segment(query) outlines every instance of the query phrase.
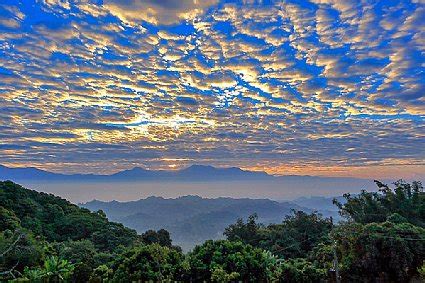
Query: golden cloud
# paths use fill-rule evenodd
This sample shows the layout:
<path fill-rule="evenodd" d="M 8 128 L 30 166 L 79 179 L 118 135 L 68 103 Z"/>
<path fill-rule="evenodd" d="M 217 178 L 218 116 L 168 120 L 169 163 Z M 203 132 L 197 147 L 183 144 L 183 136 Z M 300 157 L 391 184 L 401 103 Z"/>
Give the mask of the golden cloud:
<path fill-rule="evenodd" d="M 136 22 L 142 20 L 158 25 L 169 25 L 184 20 L 194 19 L 197 16 L 202 15 L 206 9 L 218 2 L 217 0 L 164 0 L 160 1 L 150 0 L 136 0 L 132 1 L 118 0 L 105 0 L 104 5 L 110 12 L 118 17 L 122 20 L 128 22 Z"/>

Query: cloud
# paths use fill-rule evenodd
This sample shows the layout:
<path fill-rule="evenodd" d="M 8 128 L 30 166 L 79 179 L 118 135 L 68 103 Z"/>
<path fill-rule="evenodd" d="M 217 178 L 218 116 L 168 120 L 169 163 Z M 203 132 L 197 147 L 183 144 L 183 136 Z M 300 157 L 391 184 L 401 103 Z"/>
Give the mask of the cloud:
<path fill-rule="evenodd" d="M 417 3 L 406 1 L 394 1 L 386 3 L 350 1 L 290 1 L 263 3 L 252 3 L 236 1 L 105 1 L 101 6 L 95 1 L 30 1 L 0 5 L 0 19 L 11 19 L 17 23 L 0 24 L 0 131 L 2 160 L 9 164 L 32 164 L 63 170 L 78 163 L 104 171 L 112 163 L 127 168 L 141 163 L 153 167 L 169 166 L 168 158 L 179 160 L 178 166 L 199 163 L 256 168 L 272 167 L 287 170 L 289 166 L 313 168 L 320 162 L 324 168 L 404 164 L 418 164 L 425 158 L 423 132 L 425 111 L 423 59 L 424 44 L 421 23 L 423 8 Z"/>
<path fill-rule="evenodd" d="M 203 13 L 211 6 L 217 3 L 217 0 L 204 0 L 200 1 L 196 0 L 182 0 L 178 1 L 174 0 L 163 0 L 159 1 L 153 0 L 135 0 L 131 1 L 123 0 L 104 0 L 104 7 L 124 21 L 134 22 L 135 21 L 144 21 L 159 25 L 168 25 L 176 23 L 182 20 L 186 20 L 193 19 Z"/>

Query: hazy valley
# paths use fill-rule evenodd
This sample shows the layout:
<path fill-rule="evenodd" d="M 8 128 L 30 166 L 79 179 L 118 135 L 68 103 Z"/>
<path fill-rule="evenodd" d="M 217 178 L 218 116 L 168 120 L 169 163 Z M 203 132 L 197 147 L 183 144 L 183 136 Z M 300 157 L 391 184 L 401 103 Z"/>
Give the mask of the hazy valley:
<path fill-rule="evenodd" d="M 305 176 L 274 176 L 261 172 L 244 171 L 238 168 L 217 168 L 210 166 L 195 165 L 181 170 L 173 171 L 146 170 L 139 168 L 135 168 L 109 175 L 89 175 L 77 174 L 71 175 L 59 174 L 32 168 L 11 168 L 4 166 L 0 166 L 0 180 L 14 180 L 32 189 L 52 193 L 63 197 L 75 203 L 87 202 L 95 199 L 105 201 L 130 201 L 155 196 L 170 198 L 175 198 L 185 195 L 196 195 L 208 198 L 228 197 L 235 198 L 265 198 L 280 201 L 286 201 L 305 196 L 326 196 L 331 197 L 341 195 L 346 192 L 359 193 L 361 189 L 376 190 L 371 180 L 355 178 L 344 178 Z"/>
<path fill-rule="evenodd" d="M 103 210 L 110 220 L 122 223 L 126 226 L 132 228 L 141 233 L 151 229 L 154 230 L 165 229 L 170 232 L 173 242 L 180 246 L 186 251 L 208 239 L 218 239 L 223 238 L 223 230 L 239 218 L 245 219 L 252 214 L 257 214 L 259 222 L 264 224 L 279 223 L 294 210 L 301 210 L 307 212 L 318 211 L 327 217 L 331 216 L 336 220 L 340 219 L 336 207 L 332 205 L 332 199 L 322 197 L 297 199 L 292 202 L 279 202 L 266 199 L 242 199 L 224 198 L 208 199 L 197 196 L 186 196 L 173 199 L 167 199 L 159 197 L 151 197 L 129 202 L 113 202 L 91 201 L 80 205 L 93 211 Z M 302 203 L 306 206 L 299 206 L 298 202 Z"/>

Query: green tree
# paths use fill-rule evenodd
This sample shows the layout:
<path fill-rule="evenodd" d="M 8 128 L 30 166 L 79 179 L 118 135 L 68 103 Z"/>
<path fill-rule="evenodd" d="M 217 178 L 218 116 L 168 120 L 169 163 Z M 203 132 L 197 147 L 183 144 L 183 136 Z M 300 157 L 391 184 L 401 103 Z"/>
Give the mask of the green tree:
<path fill-rule="evenodd" d="M 212 282 L 225 283 L 235 281 L 240 277 L 240 274 L 236 272 L 231 272 L 229 273 L 224 270 L 220 267 L 214 267 L 212 271 L 211 272 L 211 280 Z"/>
<path fill-rule="evenodd" d="M 44 270 L 40 268 L 38 268 L 30 269 L 29 267 L 25 267 L 23 274 L 22 280 L 18 280 L 21 281 L 27 281 L 27 280 L 31 282 L 40 282 L 42 281 L 45 274 Z"/>
<path fill-rule="evenodd" d="M 0 233 L 0 280 L 5 280 L 13 278 L 20 275 L 19 274 L 23 271 L 25 267 L 30 267 L 39 266 L 43 261 L 44 255 L 42 243 L 36 240 L 31 233 L 22 228 L 13 232 L 9 230 Z"/>
<path fill-rule="evenodd" d="M 7 230 L 11 230 L 13 231 L 20 227 L 20 220 L 15 214 L 13 211 L 8 210 L 2 206 L 0 206 L 0 232 Z"/>
<path fill-rule="evenodd" d="M 74 265 L 74 270 L 72 276 L 72 281 L 77 282 L 86 282 L 89 280 L 94 268 L 96 267 L 96 260 L 97 252 L 93 243 L 86 239 L 85 240 L 60 242 L 56 244 L 56 252 L 60 258 L 62 258 L 68 261 Z"/>
<path fill-rule="evenodd" d="M 280 267 L 281 273 L 280 281 L 285 282 L 292 283 L 303 282 L 308 283 L 319 282 L 323 281 L 327 279 L 327 273 L 328 273 L 327 269 L 319 268 L 311 262 L 306 259 L 302 258 L 298 258 L 294 259 L 290 259 L 283 262 Z"/>
<path fill-rule="evenodd" d="M 261 239 L 260 231 L 264 226 L 256 222 L 258 218 L 257 214 L 250 215 L 245 223 L 242 218 L 238 219 L 235 224 L 232 224 L 225 229 L 224 234 L 228 240 L 233 241 L 240 241 L 246 244 L 249 244 L 254 246 L 258 246 Z"/>
<path fill-rule="evenodd" d="M 161 246 L 158 244 L 152 244 L 150 245 L 143 245 L 128 249 L 127 251 L 122 254 L 113 262 L 112 267 L 114 273 L 113 280 L 119 282 L 127 282 L 140 281 L 144 282 L 148 281 L 152 281 L 156 282 L 165 281 L 179 280 L 181 272 L 183 259 L 183 255 L 176 250 L 168 247 Z"/>
<path fill-rule="evenodd" d="M 418 275 L 418 270 L 422 265 L 425 255 L 425 229 L 408 223 L 399 223 L 385 222 L 383 223 L 371 223 L 364 225 L 360 223 L 350 223 L 342 225 L 332 232 L 332 238 L 336 240 L 342 278 L 346 281 L 365 281 L 374 282 L 378 280 L 385 282 L 393 281 L 398 282 L 406 282 Z"/>
<path fill-rule="evenodd" d="M 102 251 L 109 252 L 121 246 L 129 246 L 138 241 L 139 237 L 135 231 L 125 227 L 121 224 L 108 221 L 103 212 L 91 212 L 87 209 L 81 208 L 65 200 L 55 196 L 26 189 L 21 186 L 9 181 L 5 182 L 0 182 L 0 221 L 3 221 L 5 225 L 0 228 L 3 230 L 19 223 L 24 228 L 29 230 L 36 235 L 43 238 L 49 242 L 62 242 L 70 239 L 76 241 L 86 239 L 92 241 L 96 248 Z"/>
<path fill-rule="evenodd" d="M 88 265 L 93 267 L 95 264 L 94 259 L 97 252 L 95 246 L 91 241 L 86 239 L 82 240 L 74 241 L 70 240 L 56 244 L 57 253 L 61 258 L 65 259 L 74 264 L 74 263 L 83 262 Z"/>
<path fill-rule="evenodd" d="M 101 265 L 96 268 L 93 271 L 89 280 L 89 282 L 96 283 L 106 282 L 111 278 L 113 277 L 113 270 L 106 265 Z"/>
<path fill-rule="evenodd" d="M 44 265 L 40 268 L 35 268 L 31 269 L 27 267 L 24 271 L 23 275 L 22 280 L 28 280 L 32 282 L 37 282 L 41 281 L 46 282 L 61 282 L 68 281 L 74 269 L 74 265 L 65 260 L 53 256 L 48 258 L 44 261 Z"/>
<path fill-rule="evenodd" d="M 216 280 L 220 279 L 225 280 L 231 280 L 247 282 L 256 282 L 267 281 L 275 276 L 277 265 L 269 258 L 270 254 L 260 249 L 239 242 L 235 242 L 224 240 L 214 241 L 210 240 L 199 246 L 196 246 L 192 252 L 188 256 L 188 260 L 190 268 L 187 280 L 197 282 Z"/>
<path fill-rule="evenodd" d="M 425 259 L 422 264 L 418 269 L 418 272 L 421 279 L 425 281 Z"/>
<path fill-rule="evenodd" d="M 266 227 L 260 224 L 256 223 L 256 215 L 250 216 L 245 224 L 241 218 L 234 224 L 225 229 L 224 234 L 228 240 L 239 241 L 270 251 L 274 254 L 282 258 L 286 258 L 307 257 L 309 252 L 319 243 L 327 239 L 333 225 L 331 219 L 323 218 L 320 214 L 316 213 L 307 214 L 301 211 L 293 211 L 292 215 L 286 216 L 281 224 L 272 224 Z"/>
<path fill-rule="evenodd" d="M 332 220 L 327 218 L 323 218 L 321 214 L 317 213 L 313 213 L 309 214 L 302 211 L 294 211 L 292 215 L 286 216 L 282 224 L 273 225 L 269 225 L 261 242 L 260 247 L 271 251 L 282 258 L 288 258 L 307 257 L 314 247 L 320 243 L 327 240 L 329 233 L 333 227 Z"/>
<path fill-rule="evenodd" d="M 333 200 L 340 210 L 340 214 L 352 221 L 365 224 L 375 222 L 384 222 L 392 213 L 397 213 L 411 223 L 418 226 L 425 227 L 425 195 L 421 182 L 413 182 L 410 184 L 401 180 L 394 183 L 394 188 L 391 187 L 376 180 L 375 182 L 380 190 L 377 192 L 370 192 L 362 191 L 359 195 L 353 196 L 349 194 L 344 194 L 345 201 L 347 202 L 343 203 Z"/>
<path fill-rule="evenodd" d="M 63 281 L 69 278 L 71 275 L 74 269 L 74 265 L 63 259 L 59 259 L 58 257 L 50 257 L 45 260 L 44 265 L 44 274 L 43 278 L 45 278 L 50 282 L 58 282 Z"/>
<path fill-rule="evenodd" d="M 168 231 L 164 229 L 157 230 L 159 231 L 149 230 L 147 231 L 141 235 L 142 239 L 143 242 L 147 244 L 152 244 L 157 243 L 162 246 L 169 247 L 173 246 L 172 245 L 172 241 L 170 235 Z"/>

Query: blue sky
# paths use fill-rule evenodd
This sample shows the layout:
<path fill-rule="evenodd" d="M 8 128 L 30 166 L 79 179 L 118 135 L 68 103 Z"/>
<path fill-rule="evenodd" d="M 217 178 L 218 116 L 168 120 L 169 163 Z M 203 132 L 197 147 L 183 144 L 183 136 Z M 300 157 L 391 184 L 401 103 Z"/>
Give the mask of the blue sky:
<path fill-rule="evenodd" d="M 3 164 L 13 166 L 33 166 L 60 172 L 111 172 L 136 166 L 173 169 L 196 163 L 264 170 L 274 174 L 297 174 L 330 175 L 423 177 L 425 173 L 425 82 L 424 68 L 425 34 L 425 5 L 419 1 L 312 0 L 308 1 L 240 1 L 192 0 L 174 1 L 132 0 L 77 1 L 57 0 L 2 0 L 0 4 L 0 156 Z"/>

